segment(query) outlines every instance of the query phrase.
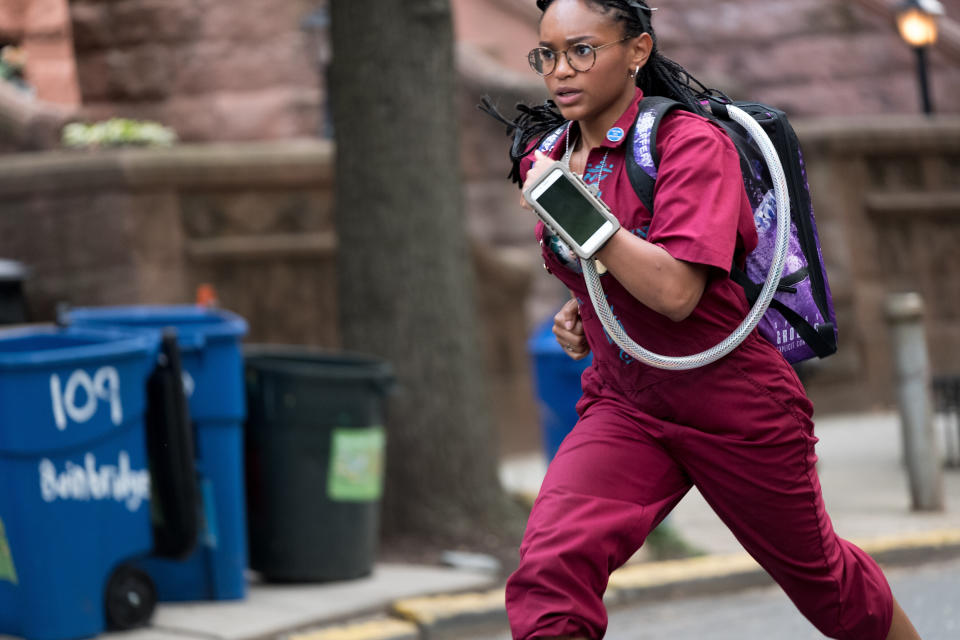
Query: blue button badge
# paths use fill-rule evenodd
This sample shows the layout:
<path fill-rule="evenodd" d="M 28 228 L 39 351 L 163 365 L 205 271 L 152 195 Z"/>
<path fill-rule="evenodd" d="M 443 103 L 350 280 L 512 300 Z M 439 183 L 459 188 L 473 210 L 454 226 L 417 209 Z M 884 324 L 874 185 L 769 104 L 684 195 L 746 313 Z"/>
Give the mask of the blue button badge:
<path fill-rule="evenodd" d="M 624 130 L 619 127 L 614 127 L 607 132 L 606 137 L 609 141 L 614 143 L 618 142 L 624 138 L 625 134 Z"/>

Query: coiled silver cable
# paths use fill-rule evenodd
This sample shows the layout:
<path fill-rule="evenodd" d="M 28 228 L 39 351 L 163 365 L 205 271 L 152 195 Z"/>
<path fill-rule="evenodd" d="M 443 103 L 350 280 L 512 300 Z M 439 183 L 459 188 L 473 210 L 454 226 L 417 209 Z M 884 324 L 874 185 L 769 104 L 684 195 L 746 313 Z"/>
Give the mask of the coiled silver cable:
<path fill-rule="evenodd" d="M 732 105 L 727 105 L 731 119 L 743 126 L 758 145 L 767 164 L 773 182 L 777 220 L 777 234 L 773 259 L 764 285 L 756 302 L 742 323 L 724 340 L 715 346 L 699 353 L 686 356 L 666 356 L 654 353 L 642 347 L 629 337 L 614 316 L 607 300 L 593 260 L 587 259 L 581 261 L 589 295 L 597 314 L 611 339 L 628 354 L 639 361 L 656 368 L 670 370 L 687 370 L 707 365 L 725 356 L 738 346 L 754 329 L 766 311 L 775 293 L 784 268 L 790 233 L 790 206 L 784 170 L 773 144 L 765 132 L 755 120 L 743 110 Z"/>

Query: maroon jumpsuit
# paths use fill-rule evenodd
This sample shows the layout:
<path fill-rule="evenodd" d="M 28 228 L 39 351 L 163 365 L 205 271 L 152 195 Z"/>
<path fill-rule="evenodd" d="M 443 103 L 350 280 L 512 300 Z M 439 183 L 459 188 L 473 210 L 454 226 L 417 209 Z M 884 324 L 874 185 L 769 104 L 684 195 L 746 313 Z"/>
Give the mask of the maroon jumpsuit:
<path fill-rule="evenodd" d="M 826 636 L 854 640 L 884 640 L 892 620 L 892 595 L 882 572 L 868 555 L 836 534 L 826 512 L 815 467 L 812 407 L 795 373 L 776 348 L 754 331 L 741 346 L 716 363 L 689 371 L 661 371 L 634 360 L 609 339 L 590 302 L 577 259 L 539 222 L 536 229 L 546 267 L 575 294 L 594 362 L 582 377 L 583 394 L 577 406 L 580 419 L 551 463 L 527 524 L 519 567 L 507 583 L 506 603 L 514 639 L 569 635 L 601 638 L 608 624 L 602 598 L 610 573 L 629 559 L 653 529 L 694 485 L 741 543 L 786 592 L 802 613 Z M 662 247 L 677 259 L 710 266 L 710 276 L 699 304 L 687 319 L 676 323 L 639 303 L 609 273 L 600 277 L 614 314 L 632 338 L 652 351 L 668 355 L 688 355 L 714 346 L 738 326 L 749 309 L 741 288 L 728 278 L 728 268 L 756 246 L 757 237 L 734 146 L 718 127 L 698 116 L 678 111 L 666 117 L 658 133 L 659 170 L 654 197 L 656 216 L 641 205 L 626 175 L 627 132 L 638 113 L 636 100 L 618 121 L 601 148 L 590 151 L 585 179 L 597 186 L 625 229 Z M 558 160 L 565 150 L 565 134 L 545 141 L 543 150 Z"/>

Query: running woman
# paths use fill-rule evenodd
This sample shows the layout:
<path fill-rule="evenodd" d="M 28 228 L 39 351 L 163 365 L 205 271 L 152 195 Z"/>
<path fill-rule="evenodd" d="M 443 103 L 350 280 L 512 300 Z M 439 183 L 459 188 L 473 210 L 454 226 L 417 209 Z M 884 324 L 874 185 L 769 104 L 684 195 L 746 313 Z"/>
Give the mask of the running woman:
<path fill-rule="evenodd" d="M 870 640 L 919 638 L 893 597 L 882 571 L 867 554 L 835 533 L 825 508 L 817 475 L 812 407 L 797 376 L 775 347 L 754 331 L 735 351 L 711 365 L 688 371 L 663 371 L 634 360 L 608 338 L 591 304 L 576 255 L 539 222 L 535 228 L 546 268 L 569 288 L 572 297 L 555 317 L 555 337 L 574 360 L 593 354 L 593 365 L 583 374 L 578 422 L 552 461 L 529 519 L 518 569 L 507 581 L 506 604 L 514 638 L 602 638 L 608 622 L 602 600 L 610 573 L 629 559 L 650 533 L 694 485 L 740 541 L 818 629 L 831 638 Z M 519 180 L 530 183 L 554 161 L 567 157 L 571 168 L 595 186 L 623 226 L 595 256 L 607 270 L 602 279 L 610 305 L 626 332 L 652 351 L 672 356 L 688 355 L 715 345 L 739 325 L 749 308 L 741 288 L 729 278 L 729 267 L 756 247 L 757 237 L 734 145 L 708 117 L 692 89 L 689 73 L 659 53 L 648 4 L 637 0 L 541 0 L 540 42 L 528 56 L 559 110 L 558 119 L 525 141 L 557 128 L 533 154 L 514 156 Z M 627 137 L 643 95 L 668 96 L 696 112 L 674 111 L 661 124 L 656 144 L 660 159 L 652 213 L 641 204 L 626 174 Z"/>

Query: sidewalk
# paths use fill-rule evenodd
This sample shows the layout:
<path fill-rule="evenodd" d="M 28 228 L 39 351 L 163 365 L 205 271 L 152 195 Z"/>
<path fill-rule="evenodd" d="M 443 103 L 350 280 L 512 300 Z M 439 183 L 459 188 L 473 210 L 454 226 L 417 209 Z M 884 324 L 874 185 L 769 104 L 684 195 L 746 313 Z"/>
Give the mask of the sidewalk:
<path fill-rule="evenodd" d="M 502 589 L 487 572 L 438 567 L 378 564 L 370 578 L 339 583 L 291 586 L 252 583 L 246 601 L 227 603 L 160 604 L 149 629 L 100 636 L 105 640 L 250 640 L 262 638 L 288 638 L 292 640 L 416 640 L 455 636 L 469 639 L 472 628 L 505 624 Z M 896 414 L 881 414 L 822 417 L 817 423 L 820 478 L 828 510 L 839 534 L 860 544 L 883 563 L 928 561 L 936 557 L 960 554 L 960 469 L 945 473 L 946 511 L 938 514 L 911 513 L 906 474 L 900 462 L 900 433 Z M 765 583 L 769 579 L 743 551 L 694 489 L 670 516 L 670 522 L 688 542 L 709 554 L 705 557 L 665 562 L 632 562 L 614 574 L 606 599 L 612 605 L 683 592 L 736 588 Z M 500 473 L 505 486 L 513 492 L 535 493 L 546 467 L 540 455 L 505 460 Z"/>

